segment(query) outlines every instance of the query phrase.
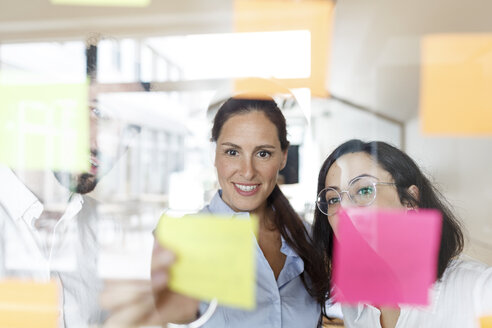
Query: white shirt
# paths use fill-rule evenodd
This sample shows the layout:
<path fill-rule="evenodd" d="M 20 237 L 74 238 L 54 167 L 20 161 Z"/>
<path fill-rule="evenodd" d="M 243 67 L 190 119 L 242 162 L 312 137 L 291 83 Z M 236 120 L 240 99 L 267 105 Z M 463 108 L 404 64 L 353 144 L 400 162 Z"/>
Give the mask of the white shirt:
<path fill-rule="evenodd" d="M 98 304 L 98 296 L 101 289 L 101 283 L 97 277 L 97 256 L 98 250 L 96 229 L 97 225 L 96 205 L 94 200 L 78 194 L 73 194 L 62 217 L 57 222 L 54 232 L 47 237 L 34 226 L 43 211 L 43 205 L 29 189 L 25 187 L 10 169 L 0 164 L 0 233 L 0 278 L 25 278 L 43 282 L 53 279 L 57 279 L 62 287 L 60 327 L 86 327 L 90 324 L 100 322 L 101 314 Z"/>
<path fill-rule="evenodd" d="M 426 307 L 401 306 L 401 311 L 395 328 L 414 327 L 424 328 L 445 327 L 474 328 L 479 326 L 479 320 L 480 316 L 492 315 L 492 267 L 488 267 L 484 264 L 472 261 L 459 260 L 452 261 L 445 271 L 441 280 L 435 283 L 431 291 L 431 304 Z M 380 310 L 370 305 L 360 304 L 356 306 L 342 306 L 345 327 L 362 327 L 366 328 L 381 327 L 380 320 Z"/>

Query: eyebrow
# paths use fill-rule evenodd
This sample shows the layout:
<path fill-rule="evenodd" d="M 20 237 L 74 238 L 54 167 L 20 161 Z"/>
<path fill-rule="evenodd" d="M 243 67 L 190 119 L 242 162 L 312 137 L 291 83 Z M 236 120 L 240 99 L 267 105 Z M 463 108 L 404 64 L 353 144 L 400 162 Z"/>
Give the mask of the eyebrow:
<path fill-rule="evenodd" d="M 376 179 L 378 180 L 380 179 L 372 175 L 368 174 L 362 174 L 353 178 L 349 181 L 349 185 L 355 180 L 362 177 L 371 177 Z"/>
<path fill-rule="evenodd" d="M 268 144 L 263 144 L 265 145 L 260 145 L 255 147 L 255 150 L 262 149 L 271 149 L 275 150 L 276 148 L 275 146 Z M 242 147 L 233 143 L 229 142 L 224 142 L 220 144 L 222 145 L 220 146 L 227 146 L 239 149 L 242 149 Z"/>
<path fill-rule="evenodd" d="M 227 142 L 223 142 L 225 143 L 221 143 L 221 146 L 228 146 L 236 148 L 241 148 L 240 146 L 233 143 Z"/>
<path fill-rule="evenodd" d="M 361 174 L 351 179 L 348 184 L 349 185 L 355 180 L 362 177 L 371 177 L 376 179 L 378 180 L 380 179 L 372 175 L 368 174 Z M 340 191 L 340 188 L 336 186 L 329 186 L 327 187 L 334 189 L 338 191 Z"/>

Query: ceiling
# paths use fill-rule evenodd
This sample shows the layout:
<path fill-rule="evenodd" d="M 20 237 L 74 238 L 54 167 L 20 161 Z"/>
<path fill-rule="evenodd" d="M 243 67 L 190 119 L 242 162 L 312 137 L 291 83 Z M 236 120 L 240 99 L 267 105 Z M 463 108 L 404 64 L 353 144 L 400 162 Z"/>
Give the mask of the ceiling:
<path fill-rule="evenodd" d="M 412 1 L 392 0 L 338 0 L 336 4 L 329 87 L 333 95 L 400 121 L 405 121 L 417 115 L 419 86 L 419 44 L 422 36 L 432 33 L 475 33 L 492 32 L 492 0 L 416 0 Z M 51 5 L 49 0 L 0 0 L 0 42 L 17 42 L 37 40 L 57 40 L 79 38 L 85 39 L 89 35 L 136 36 L 223 32 L 232 31 L 233 0 L 153 0 L 150 6 L 145 8 L 83 7 L 59 6 Z"/>
<path fill-rule="evenodd" d="M 206 33 L 230 31 L 232 24 L 232 2 L 227 0 L 177 0 L 152 0 L 149 6 L 140 8 L 77 6 L 68 6 L 52 5 L 50 0 L 0 0 L 0 42 L 64 39 L 85 38 L 89 34 L 98 34 L 114 36 L 140 36 L 174 34 L 201 33 Z"/>

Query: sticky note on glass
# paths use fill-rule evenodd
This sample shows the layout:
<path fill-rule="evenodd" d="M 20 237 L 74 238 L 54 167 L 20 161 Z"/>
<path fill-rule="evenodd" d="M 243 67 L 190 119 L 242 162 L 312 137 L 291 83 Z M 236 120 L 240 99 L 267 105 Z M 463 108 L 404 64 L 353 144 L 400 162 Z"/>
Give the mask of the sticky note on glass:
<path fill-rule="evenodd" d="M 160 220 L 156 232 L 156 238 L 164 246 L 175 252 L 177 259 L 175 264 L 171 267 L 169 286 L 173 291 L 203 300 L 209 301 L 216 297 L 220 304 L 246 309 L 253 309 L 255 305 L 255 258 L 254 233 L 257 229 L 257 220 L 204 215 L 196 215 L 180 218 L 175 218 L 164 216 Z"/>
<path fill-rule="evenodd" d="M 150 4 L 151 0 L 51 0 L 51 3 L 57 5 L 65 5 L 88 6 L 104 6 L 125 7 L 145 7 Z"/>
<path fill-rule="evenodd" d="M 421 126 L 423 133 L 441 135 L 492 135 L 492 96 L 490 98 L 492 81 L 492 34 L 443 34 L 426 36 L 421 43 L 421 72 L 420 105 Z"/>
<path fill-rule="evenodd" d="M 273 0 L 266 1 L 262 0 L 234 0 L 234 26 L 235 32 L 257 32 L 280 31 L 308 31 L 310 38 L 308 65 L 310 69 L 309 76 L 305 78 L 289 78 L 275 79 L 279 83 L 288 88 L 309 88 L 314 96 L 325 97 L 329 95 L 327 84 L 329 73 L 329 62 L 334 11 L 334 1 L 295 1 Z M 263 94 L 278 90 L 261 90 L 248 80 L 234 80 L 234 91 L 239 92 L 246 90 L 255 93 L 258 88 Z M 293 43 L 294 48 L 301 45 L 297 43 Z"/>
<path fill-rule="evenodd" d="M 336 289 L 334 297 L 338 302 L 351 304 L 362 303 L 377 305 L 395 305 L 399 304 L 418 305 L 427 305 L 429 301 L 429 291 L 437 276 L 437 263 L 441 232 L 441 213 L 435 210 L 421 210 L 413 212 L 381 210 L 379 211 L 361 208 L 355 208 L 340 212 L 339 218 L 337 237 L 334 244 L 333 278 Z"/>
<path fill-rule="evenodd" d="M 35 169 L 46 170 L 85 171 L 89 169 L 89 123 L 88 90 L 87 84 L 43 84 L 33 85 L 0 83 L 0 161 L 14 168 Z"/>
<path fill-rule="evenodd" d="M 492 316 L 485 316 L 480 318 L 480 327 L 483 328 L 492 328 Z"/>
<path fill-rule="evenodd" d="M 30 328 L 34 327 L 45 328 L 54 328 L 58 327 L 59 313 L 59 300 L 58 287 L 55 282 L 41 283 L 32 281 L 12 280 L 2 280 L 0 283 L 0 327 L 23 328 Z"/>

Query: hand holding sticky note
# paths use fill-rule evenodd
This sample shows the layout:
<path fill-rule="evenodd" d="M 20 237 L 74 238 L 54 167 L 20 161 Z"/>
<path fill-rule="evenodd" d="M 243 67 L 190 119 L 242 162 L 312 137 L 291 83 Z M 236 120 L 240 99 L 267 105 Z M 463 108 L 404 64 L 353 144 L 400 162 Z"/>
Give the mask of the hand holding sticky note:
<path fill-rule="evenodd" d="M 334 249 L 333 279 L 336 288 L 335 297 L 338 302 L 345 303 L 368 303 L 378 305 L 395 305 L 402 304 L 427 305 L 429 301 L 429 290 L 436 278 L 437 268 L 437 258 L 439 250 L 441 230 L 441 215 L 437 210 L 399 211 L 382 210 L 378 211 L 361 208 L 351 208 L 339 213 L 338 231 Z"/>
<path fill-rule="evenodd" d="M 234 219 L 209 215 L 197 215 L 180 218 L 174 218 L 163 215 L 156 230 L 156 238 L 161 244 L 175 253 L 177 260 L 170 270 L 170 277 L 169 286 L 173 291 L 203 300 L 210 300 L 215 298 L 222 304 L 252 310 L 255 306 L 255 253 L 253 232 L 257 230 L 257 221 L 250 219 Z"/>

